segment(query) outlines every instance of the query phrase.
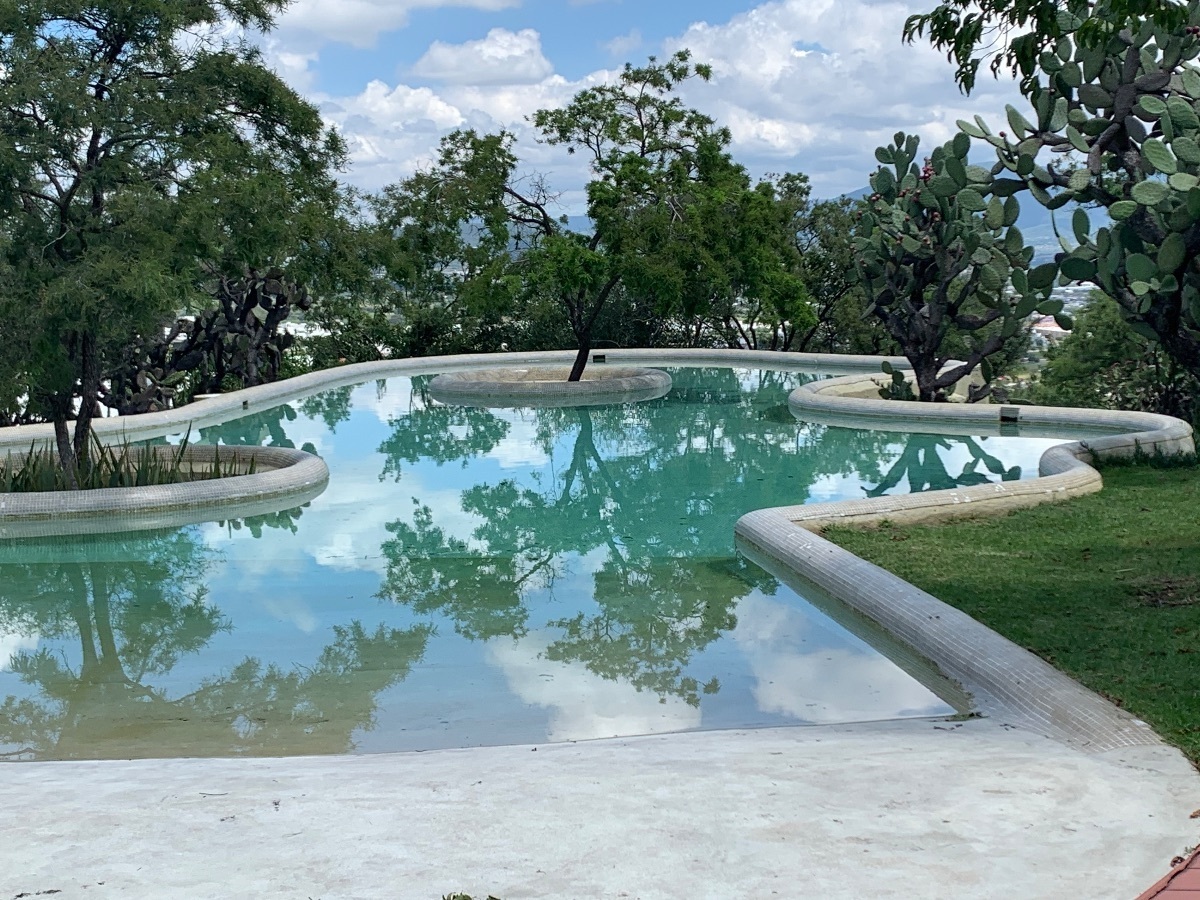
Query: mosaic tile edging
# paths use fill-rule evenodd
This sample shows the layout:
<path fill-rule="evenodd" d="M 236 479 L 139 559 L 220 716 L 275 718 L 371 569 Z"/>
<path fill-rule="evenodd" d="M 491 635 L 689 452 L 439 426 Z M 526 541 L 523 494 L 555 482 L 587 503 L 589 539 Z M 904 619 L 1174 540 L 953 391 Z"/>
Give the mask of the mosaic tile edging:
<path fill-rule="evenodd" d="M 193 466 L 211 465 L 219 457 L 222 466 L 236 465 L 244 474 L 177 484 L 79 491 L 0 494 L 0 539 L 85 534 L 102 534 L 116 529 L 141 530 L 179 526 L 212 519 L 218 509 L 222 520 L 254 516 L 302 505 L 322 493 L 328 483 L 329 471 L 323 459 L 300 450 L 272 447 L 242 447 L 193 445 L 183 450 L 183 458 Z M 160 454 L 172 457 L 180 451 L 174 447 L 157 448 Z M 257 471 L 248 475 L 251 458 Z"/>
<path fill-rule="evenodd" d="M 841 600 L 929 660 L 972 695 L 976 711 L 1040 731 L 1093 753 L 1162 742 L 1150 727 L 1074 681 L 1043 660 L 942 601 L 816 534 L 827 525 L 941 520 L 1000 512 L 1095 492 L 1102 488 L 1101 475 L 1088 463 L 1098 457 L 1131 455 L 1139 450 L 1169 454 L 1195 452 L 1191 427 L 1180 420 L 1155 414 L 1045 407 L 915 403 L 849 396 L 857 388 L 868 391 L 872 381 L 862 376 L 848 376 L 801 386 L 789 396 L 789 405 L 799 420 L 812 416 L 831 423 L 841 417 L 877 428 L 904 430 L 927 423 L 962 434 L 980 426 L 994 427 L 1007 419 L 1042 427 L 1122 429 L 1126 432 L 1055 445 L 1042 455 L 1038 479 L 905 495 L 758 510 L 741 517 L 734 528 L 738 544 L 785 566 Z"/>
<path fill-rule="evenodd" d="M 440 402 L 482 407 L 519 406 L 574 406 L 646 401 L 662 397 L 671 391 L 672 382 L 669 374 L 659 369 L 593 364 L 586 369 L 581 381 L 567 382 L 568 367 L 562 366 L 511 366 L 466 370 L 439 374 L 429 384 L 430 395 Z"/>

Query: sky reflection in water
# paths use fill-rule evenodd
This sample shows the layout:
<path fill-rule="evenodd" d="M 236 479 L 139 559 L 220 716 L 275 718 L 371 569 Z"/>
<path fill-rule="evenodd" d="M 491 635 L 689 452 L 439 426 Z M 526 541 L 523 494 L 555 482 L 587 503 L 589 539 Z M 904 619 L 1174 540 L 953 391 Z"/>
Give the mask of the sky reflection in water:
<path fill-rule="evenodd" d="M 582 739 L 683 730 L 854 721 L 947 713 L 945 702 L 773 578 L 732 552 L 733 522 L 754 508 L 1029 477 L 1050 440 L 899 435 L 796 423 L 786 407 L 787 392 L 810 376 L 754 370 L 678 369 L 668 398 L 634 406 L 546 410 L 487 410 L 437 406 L 424 395 L 425 378 L 401 378 L 331 391 L 201 432 L 203 442 L 310 447 L 327 459 L 330 488 L 309 506 L 257 519 L 121 537 L 0 543 L 0 748 L 10 759 L 364 752 Z"/>

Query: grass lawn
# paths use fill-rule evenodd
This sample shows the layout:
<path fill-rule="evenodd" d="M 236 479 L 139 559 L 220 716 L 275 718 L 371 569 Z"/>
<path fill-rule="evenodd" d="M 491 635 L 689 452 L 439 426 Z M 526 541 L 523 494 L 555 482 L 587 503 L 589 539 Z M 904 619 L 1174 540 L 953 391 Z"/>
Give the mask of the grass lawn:
<path fill-rule="evenodd" d="M 826 537 L 964 611 L 1146 721 L 1200 764 L 1200 468 L 1137 464 L 1104 467 L 1105 489 L 1097 495 L 1020 511 L 1001 518 L 955 522 L 936 526 L 887 526 L 870 530 L 830 528 Z"/>

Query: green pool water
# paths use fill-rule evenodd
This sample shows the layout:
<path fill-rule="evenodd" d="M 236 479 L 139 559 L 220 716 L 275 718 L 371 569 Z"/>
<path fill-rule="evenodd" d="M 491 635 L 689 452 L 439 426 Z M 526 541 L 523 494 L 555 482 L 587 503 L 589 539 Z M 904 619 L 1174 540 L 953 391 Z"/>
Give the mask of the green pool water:
<path fill-rule="evenodd" d="M 332 471 L 328 490 L 307 506 L 247 521 L 211 522 L 171 531 L 0 543 L 0 752 L 9 760 L 76 758 L 353 753 L 572 740 L 676 731 L 858 721 L 948 714 L 952 706 L 809 601 L 733 551 L 733 524 L 742 513 L 758 508 L 1034 476 L 1048 438 L 905 435 L 798 423 L 785 405 L 789 391 L 814 375 L 745 369 L 678 368 L 671 393 L 660 401 L 585 409 L 493 410 L 440 406 L 427 398 L 427 378 L 397 378 L 324 392 L 200 432 L 202 442 L 305 447 L 320 453 Z"/>

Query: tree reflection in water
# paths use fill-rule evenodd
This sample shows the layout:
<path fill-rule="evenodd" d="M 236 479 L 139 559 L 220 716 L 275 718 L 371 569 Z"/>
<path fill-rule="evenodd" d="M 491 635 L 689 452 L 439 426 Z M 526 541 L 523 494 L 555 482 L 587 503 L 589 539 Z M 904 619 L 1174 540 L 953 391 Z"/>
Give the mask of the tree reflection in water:
<path fill-rule="evenodd" d="M 459 633 L 472 640 L 525 636 L 532 627 L 553 634 L 544 654 L 552 662 L 579 663 L 594 674 L 697 706 L 702 693 L 719 691 L 718 679 L 688 674 L 693 657 L 736 626 L 736 603 L 757 589 L 774 594 L 777 582 L 758 568 L 732 557 L 732 524 L 743 511 L 803 495 L 820 472 L 848 464 L 845 453 L 863 432 L 839 432 L 836 451 L 804 446 L 809 433 L 790 416 L 779 416 L 779 403 L 760 403 L 731 369 L 698 372 L 673 392 L 669 402 L 685 408 L 671 429 L 650 426 L 658 401 L 634 406 L 537 410 L 535 416 L 538 450 L 554 460 L 563 434 L 573 435 L 563 466 L 524 485 L 514 480 L 471 486 L 461 493 L 461 509 L 483 520 L 468 541 L 450 536 L 434 522 L 434 510 L 417 502 L 412 524 L 397 520 L 386 526 L 392 536 L 381 548 L 388 567 L 379 595 L 423 613 L 448 616 Z M 419 409 L 394 422 L 394 435 L 383 446 L 389 474 L 421 456 L 412 442 L 451 421 L 464 426 L 452 454 L 482 455 L 495 447 L 508 424 L 488 410 L 436 406 Z M 553 594 L 556 581 L 591 557 L 592 602 L 586 610 L 531 624 L 531 605 Z M 876 466 L 883 439 L 873 435 L 855 450 L 857 458 Z M 446 438 L 421 448 L 435 459 Z M 759 380 L 785 377 L 775 372 L 758 372 Z"/>
<path fill-rule="evenodd" d="M 423 379 L 413 379 L 408 414 L 394 416 L 381 446 L 380 502 L 388 502 L 410 482 L 428 489 L 430 464 L 467 467 L 473 459 L 486 474 L 415 499 L 412 516 L 392 515 L 384 539 L 371 532 L 369 554 L 380 540 L 385 570 L 378 596 L 411 609 L 425 624 L 370 628 L 346 614 L 310 666 L 285 668 L 257 656 L 233 656 L 227 669 L 191 676 L 187 657 L 219 655 L 229 621 L 204 591 L 217 557 L 192 529 L 87 541 L 11 542 L 0 546 L 0 637 L 43 648 L 15 653 L 10 667 L 23 684 L 0 704 L 0 752 L 31 758 L 169 755 L 332 753 L 355 749 L 356 732 L 374 727 L 379 694 L 402 680 L 425 658 L 436 624 L 471 641 L 524 641 L 521 653 L 634 688 L 673 706 L 697 706 L 727 680 L 728 662 L 713 645 L 737 626 L 739 602 L 756 591 L 775 594 L 775 580 L 732 554 L 733 523 L 748 510 L 790 503 L 867 483 L 874 496 L 897 488 L 907 477 L 913 491 L 1019 477 L 973 440 L 849 430 L 796 422 L 782 401 L 794 375 L 683 369 L 670 398 L 631 406 L 510 412 L 439 406 L 425 396 Z M 232 444 L 292 446 L 296 409 L 286 405 L 203 431 L 200 439 Z M 352 389 L 338 389 L 299 405 L 331 430 L 350 419 Z M 294 510 L 226 524 L 257 538 L 269 530 L 313 535 Z M 482 459 L 502 447 L 506 465 L 522 447 L 530 456 L 497 481 L 495 461 Z M 949 450 L 968 457 L 961 473 L 951 476 L 943 459 Z M 465 514 L 475 522 L 467 533 L 453 531 Z M 445 507 L 430 497 L 451 495 Z M 365 474 L 374 489 L 376 468 Z"/>
<path fill-rule="evenodd" d="M 158 756 L 168 747 L 172 755 L 262 755 L 345 752 L 353 748 L 352 732 L 373 726 L 376 694 L 406 677 L 424 653 L 431 629 L 424 625 L 398 630 L 381 625 L 372 632 L 357 621 L 334 627 L 335 641 L 323 649 L 314 665 L 286 670 L 249 656 L 222 675 L 205 678 L 191 692 L 174 697 L 161 685 L 184 656 L 198 653 L 219 633 L 230 630 L 228 621 L 206 596 L 205 575 L 213 557 L 190 529 L 93 541 L 17 542 L 5 545 L 0 556 L 0 633 L 79 642 L 79 657 L 46 649 L 15 652 L 9 666 L 30 691 L 5 698 L 0 708 L 0 742 L 9 758 L 53 759 Z"/>
<path fill-rule="evenodd" d="M 480 520 L 468 539 L 453 536 L 437 523 L 435 510 L 415 498 L 412 522 L 392 521 L 382 552 L 388 568 L 379 595 L 426 615 L 447 616 L 462 637 L 482 641 L 545 632 L 544 659 L 583 666 L 591 673 L 694 706 L 721 686 L 715 677 L 690 671 L 698 654 L 737 625 L 737 603 L 756 590 L 773 595 L 777 582 L 758 568 L 732 556 L 732 523 L 747 510 L 803 501 L 820 478 L 847 476 L 878 485 L 869 492 L 882 495 L 907 476 L 914 491 L 986 481 L 983 469 L 1006 480 L 1019 477 L 1020 468 L 1007 469 L 975 440 L 907 435 L 900 456 L 888 467 L 900 440 L 894 435 L 800 423 L 775 399 L 787 392 L 789 374 L 759 371 L 748 377 L 728 369 L 686 371 L 667 399 L 629 406 L 547 409 L 524 413 L 534 423 L 535 450 L 551 460 L 549 468 L 526 479 L 477 484 L 461 491 L 460 510 Z M 466 407 L 442 407 L 425 401 L 392 422 L 394 432 L 382 446 L 386 474 L 398 477 L 403 467 L 431 457 L 439 463 L 485 456 L 508 435 L 511 415 Z M 552 615 L 556 585 L 585 565 L 591 581 L 591 600 L 563 615 Z M 950 476 L 939 453 L 961 447 L 971 456 L 960 475 Z M 656 415 L 665 403 L 673 407 L 671 417 Z"/>
<path fill-rule="evenodd" d="M 1000 477 L 1003 482 L 1020 480 L 1022 471 L 1019 466 L 1005 467 L 1001 461 L 988 453 L 975 438 L 956 438 L 919 434 L 907 435 L 903 451 L 874 488 L 864 489 L 867 497 L 878 497 L 886 494 L 907 478 L 910 493 L 950 489 L 987 483 L 992 479 L 978 469 L 981 464 L 991 474 Z M 956 448 L 964 448 L 970 457 L 959 475 L 950 475 L 940 451 L 950 451 Z"/>

